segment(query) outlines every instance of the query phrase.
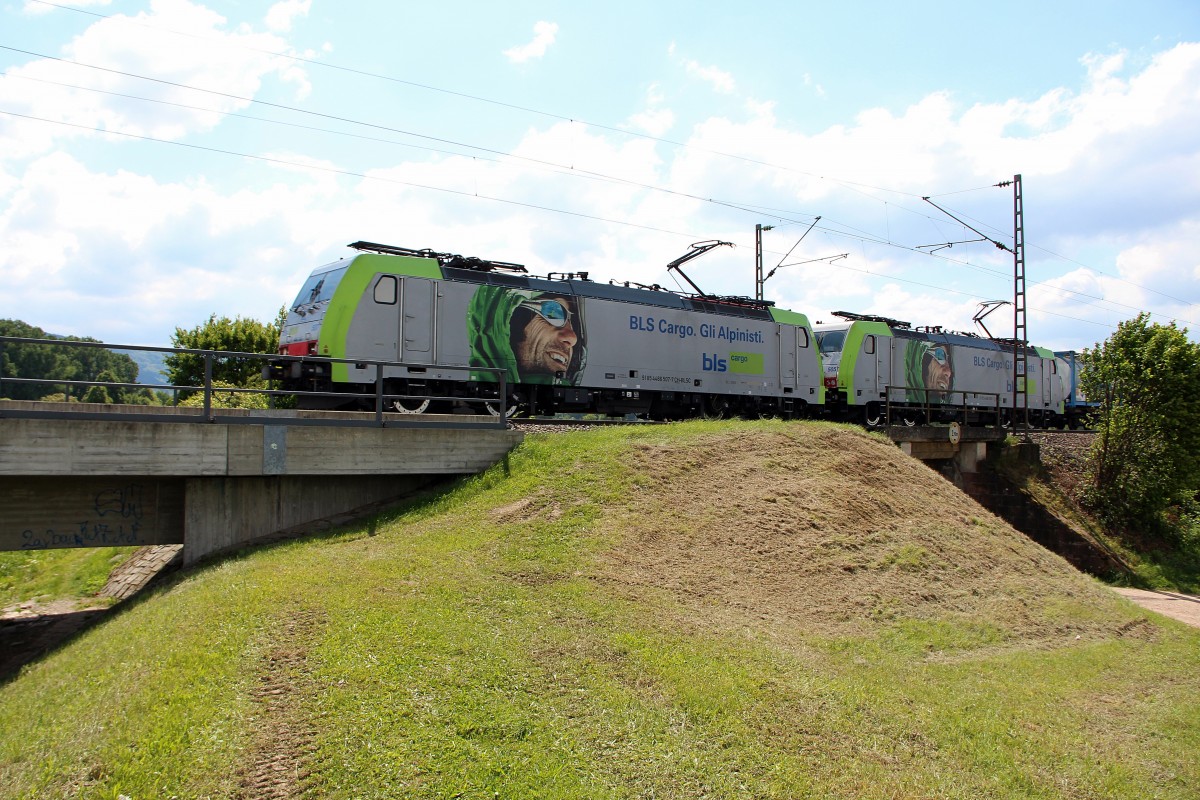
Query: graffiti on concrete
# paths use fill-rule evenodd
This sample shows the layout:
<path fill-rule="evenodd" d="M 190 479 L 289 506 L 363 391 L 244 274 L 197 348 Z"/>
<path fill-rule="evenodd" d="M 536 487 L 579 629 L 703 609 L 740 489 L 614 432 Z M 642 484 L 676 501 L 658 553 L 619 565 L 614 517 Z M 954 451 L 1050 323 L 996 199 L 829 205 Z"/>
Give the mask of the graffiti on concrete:
<path fill-rule="evenodd" d="M 154 542 L 142 540 L 142 520 L 144 515 L 143 488 L 140 484 L 128 484 L 121 486 L 103 489 L 95 493 L 92 504 L 94 514 L 85 519 L 73 522 L 61 528 L 24 529 L 21 534 L 21 549 L 40 549 L 60 547 L 84 547 L 125 546 L 149 544 Z"/>

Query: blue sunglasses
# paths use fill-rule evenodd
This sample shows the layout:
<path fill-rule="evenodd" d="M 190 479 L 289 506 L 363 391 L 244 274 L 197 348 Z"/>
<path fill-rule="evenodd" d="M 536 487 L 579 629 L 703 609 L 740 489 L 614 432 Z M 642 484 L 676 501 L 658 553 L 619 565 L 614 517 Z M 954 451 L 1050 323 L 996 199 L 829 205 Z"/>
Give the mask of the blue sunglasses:
<path fill-rule="evenodd" d="M 550 299 L 544 300 L 529 300 L 521 302 L 519 307 L 529 309 L 540 316 L 553 327 L 562 328 L 568 325 L 571 321 L 571 312 L 561 301 Z"/>

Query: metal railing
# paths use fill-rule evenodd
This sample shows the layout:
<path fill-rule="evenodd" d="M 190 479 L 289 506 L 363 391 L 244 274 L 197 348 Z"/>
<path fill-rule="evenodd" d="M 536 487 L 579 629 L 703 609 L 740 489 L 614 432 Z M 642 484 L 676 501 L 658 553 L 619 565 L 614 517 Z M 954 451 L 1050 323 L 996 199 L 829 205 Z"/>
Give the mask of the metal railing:
<path fill-rule="evenodd" d="M 919 413 L 927 423 L 936 416 L 940 422 L 958 422 L 965 427 L 968 423 L 970 413 L 994 414 L 998 425 L 1003 423 L 1005 409 L 1001 405 L 1002 393 L 986 392 L 968 392 L 960 390 L 940 390 L 921 387 L 886 385 L 885 390 L 884 418 L 887 426 L 893 425 L 894 413 L 904 422 L 908 413 Z M 916 403 L 907 399 L 910 393 L 915 393 L 924 399 Z M 893 400 L 893 392 L 904 394 L 905 400 Z M 982 397 L 985 401 L 991 397 L 992 403 L 978 402 Z M 959 402 L 951 402 L 955 395 L 959 396 Z M 968 403 L 968 397 L 976 402 Z"/>
<path fill-rule="evenodd" d="M 48 408 L 0 408 L 0 417 L 94 419 L 235 424 L 262 424 L 264 420 L 277 425 L 458 428 L 507 427 L 508 397 L 506 371 L 498 368 L 468 367 L 447 367 L 443 369 L 496 375 L 497 397 L 462 397 L 399 394 L 385 391 L 385 370 L 414 367 L 428 370 L 431 365 L 377 359 L 316 357 L 115 344 L 58 339 L 44 339 L 0 336 L 0 365 L 6 348 L 15 345 L 46 345 L 71 348 L 100 348 L 118 355 L 126 351 L 158 352 L 168 355 L 193 355 L 203 358 L 204 377 L 201 385 L 189 385 L 52 378 L 5 376 L 0 368 L 0 399 L 4 399 L 6 386 L 43 385 L 71 390 L 98 387 L 171 393 L 176 412 L 169 414 L 131 411 L 140 405 L 86 403 L 68 398 L 70 409 Z M 373 392 L 365 393 L 274 389 L 270 380 L 266 388 L 213 386 L 214 364 L 229 358 L 279 363 L 284 362 L 328 365 L 347 364 L 356 369 L 374 369 Z M 387 406 L 397 400 L 442 401 L 485 406 L 473 421 L 453 421 L 452 415 L 434 415 L 423 420 L 420 414 L 385 412 Z M 373 400 L 372 415 L 340 411 L 304 411 L 274 408 L 275 398 L 336 398 L 344 400 Z M 214 397 L 239 394 L 267 396 L 269 409 L 220 408 L 214 405 Z M 179 393 L 202 393 L 202 404 L 191 414 L 190 406 L 178 406 Z"/>

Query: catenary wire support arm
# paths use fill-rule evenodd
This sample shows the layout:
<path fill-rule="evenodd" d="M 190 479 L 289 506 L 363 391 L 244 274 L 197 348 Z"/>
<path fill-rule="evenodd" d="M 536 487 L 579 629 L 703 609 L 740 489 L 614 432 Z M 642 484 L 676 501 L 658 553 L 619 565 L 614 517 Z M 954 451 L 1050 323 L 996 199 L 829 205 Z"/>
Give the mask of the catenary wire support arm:
<path fill-rule="evenodd" d="M 829 261 L 831 264 L 838 260 L 850 257 L 848 253 L 843 253 L 806 260 L 799 262 L 794 262 L 785 264 L 781 263 L 771 270 L 763 279 L 764 282 L 775 274 L 776 271 L 780 268 L 824 261 Z"/>
<path fill-rule="evenodd" d="M 928 196 L 921 198 L 926 202 L 933 206 L 960 224 L 979 235 L 983 240 L 991 243 L 996 247 L 1012 254 L 1013 248 L 988 236 L 971 225 L 935 203 Z M 1002 186 L 1009 185 L 1007 181 L 997 186 Z"/>
<path fill-rule="evenodd" d="M 776 265 L 775 269 L 778 269 L 792 252 L 799 246 L 815 226 L 821 219 L 822 216 L 816 216 L 814 220 L 797 241 L 780 260 L 779 264 Z"/>
<path fill-rule="evenodd" d="M 756 262 L 757 267 L 756 274 L 756 298 L 760 300 L 764 298 L 763 284 L 776 270 L 782 266 L 790 266 L 783 263 L 800 244 L 822 218 L 818 215 L 804 232 L 781 259 L 779 263 L 764 277 L 762 273 L 761 258 L 761 252 Z M 758 247 L 762 248 L 760 242 Z M 765 231 L 771 228 L 764 228 Z"/>
<path fill-rule="evenodd" d="M 976 239 L 925 245 L 917 245 L 915 249 L 924 249 L 929 248 L 928 252 L 931 254 L 941 249 L 951 249 L 956 244 L 979 243 L 977 242 L 991 241 L 985 238 L 978 238 Z"/>

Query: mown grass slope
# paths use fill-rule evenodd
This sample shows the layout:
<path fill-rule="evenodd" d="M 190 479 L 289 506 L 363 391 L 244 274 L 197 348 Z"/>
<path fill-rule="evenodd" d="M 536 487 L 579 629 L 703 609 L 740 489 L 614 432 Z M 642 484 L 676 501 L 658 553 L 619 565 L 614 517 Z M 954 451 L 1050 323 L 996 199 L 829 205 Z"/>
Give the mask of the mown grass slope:
<path fill-rule="evenodd" d="M 131 547 L 109 547 L 74 549 L 0 552 L 0 608 L 11 607 L 23 602 L 68 599 L 84 606 L 105 602 L 94 597 L 104 586 L 113 569 L 128 558 L 135 548 Z"/>
<path fill-rule="evenodd" d="M 711 422 L 530 437 L 503 466 L 373 523 L 248 553 L 194 571 L 132 605 L 0 689 L 0 796 L 6 797 L 697 797 L 1195 797 L 1200 775 L 1200 633 L 1137 609 L 1031 543 L 879 437 L 834 425 Z"/>

